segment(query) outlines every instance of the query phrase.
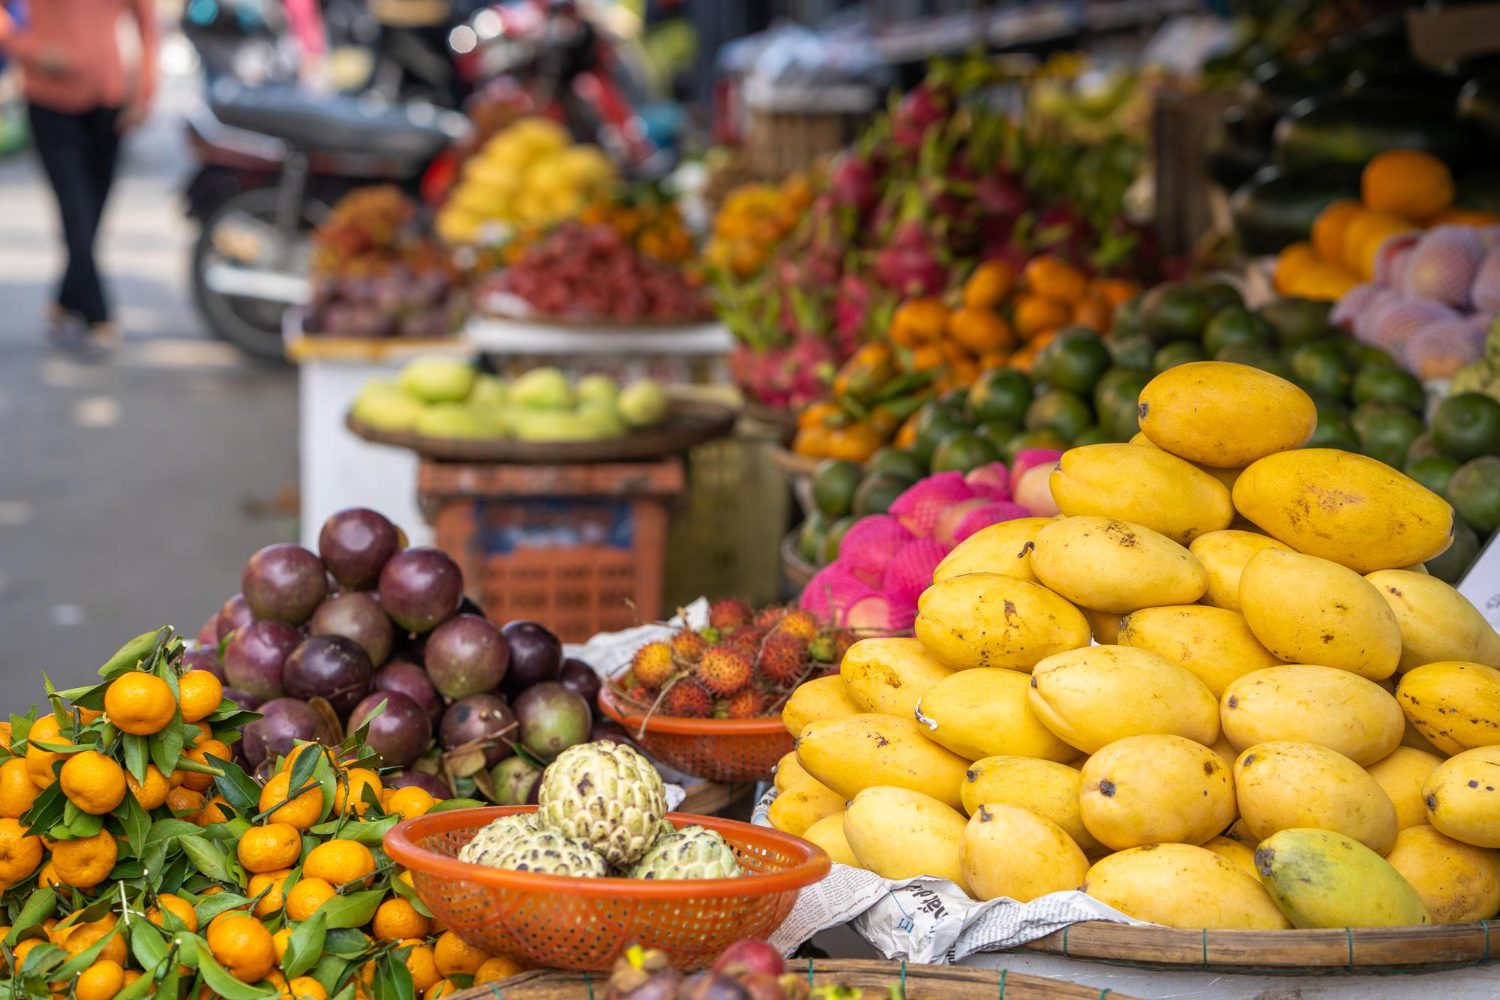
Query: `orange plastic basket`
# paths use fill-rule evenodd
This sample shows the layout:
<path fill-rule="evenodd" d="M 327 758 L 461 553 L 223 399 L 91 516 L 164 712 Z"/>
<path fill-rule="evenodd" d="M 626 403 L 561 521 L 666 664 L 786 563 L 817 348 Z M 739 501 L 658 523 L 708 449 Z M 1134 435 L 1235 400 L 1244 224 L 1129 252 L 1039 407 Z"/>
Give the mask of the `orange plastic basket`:
<path fill-rule="evenodd" d="M 384 844 L 391 858 L 411 871 L 418 895 L 435 915 L 476 948 L 546 967 L 583 971 L 607 970 L 629 945 L 637 943 L 664 951 L 676 968 L 696 968 L 707 965 L 728 945 L 744 937 L 766 938 L 787 917 L 801 888 L 824 878 L 832 866 L 825 851 L 799 838 L 749 824 L 713 817 L 672 813 L 667 818 L 678 826 L 697 824 L 720 833 L 734 849 L 739 863 L 752 874 L 730 879 L 666 881 L 560 876 L 497 869 L 458 860 L 456 854 L 480 828 L 502 815 L 536 811 L 536 805 L 463 809 L 429 814 L 400 823 L 386 834 Z"/>
<path fill-rule="evenodd" d="M 608 716 L 625 727 L 627 731 L 648 753 L 675 770 L 710 781 L 726 783 L 752 782 L 768 778 L 779 760 L 793 749 L 793 740 L 779 716 L 757 719 L 680 718 L 653 715 L 648 721 L 641 714 L 629 714 L 617 701 L 612 691 L 606 687 L 599 695 L 599 705 Z"/>

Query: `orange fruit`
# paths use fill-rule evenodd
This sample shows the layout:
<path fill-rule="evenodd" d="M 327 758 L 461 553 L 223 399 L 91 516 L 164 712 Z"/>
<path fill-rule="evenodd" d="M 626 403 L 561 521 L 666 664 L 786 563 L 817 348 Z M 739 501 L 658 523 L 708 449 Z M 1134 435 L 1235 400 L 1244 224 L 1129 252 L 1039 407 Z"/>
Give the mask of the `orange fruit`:
<path fill-rule="evenodd" d="M 67 931 L 66 936 L 59 942 L 61 947 L 71 955 L 79 955 L 110 934 L 116 928 L 116 917 L 112 914 L 108 914 L 95 921 L 79 924 Z M 123 964 L 127 959 L 127 947 L 125 939 L 121 934 L 115 934 L 103 947 L 98 956 L 100 960 L 109 960 Z"/>
<path fill-rule="evenodd" d="M 1320 257 L 1332 263 L 1343 263 L 1344 234 L 1349 224 L 1362 213 L 1363 207 L 1359 202 L 1351 200 L 1341 200 L 1330 203 L 1316 216 L 1311 228 L 1311 245 Z"/>
<path fill-rule="evenodd" d="M 276 871 L 253 874 L 249 881 L 248 894 L 252 897 L 261 896 L 253 911 L 255 916 L 266 919 L 283 908 L 284 900 L 282 886 L 291 873 L 290 867 Z"/>
<path fill-rule="evenodd" d="M 38 875 L 38 887 L 43 888 L 55 888 L 62 885 L 61 879 L 57 875 L 55 867 L 49 859 L 42 867 Z"/>
<path fill-rule="evenodd" d="M 1008 348 L 1014 345 L 1014 335 L 1006 321 L 995 312 L 966 306 L 950 314 L 947 329 L 949 337 L 968 351 L 976 355 Z"/>
<path fill-rule="evenodd" d="M 164 893 L 157 896 L 157 905 L 149 909 L 146 914 L 147 921 L 166 930 L 164 912 L 169 913 L 178 920 L 184 929 L 191 933 L 196 933 L 199 923 L 194 907 L 185 899 L 177 895 Z"/>
<path fill-rule="evenodd" d="M 277 963 L 279 964 L 283 962 L 286 949 L 287 949 L 292 931 L 292 927 L 284 927 L 273 934 L 273 947 Z"/>
<path fill-rule="evenodd" d="M 413 980 L 414 989 L 420 994 L 442 978 L 437 969 L 432 947 L 421 941 L 406 942 L 411 948 L 406 952 L 404 963 Z"/>
<path fill-rule="evenodd" d="M 942 367 L 946 359 L 940 349 L 935 344 L 924 344 L 912 350 L 911 359 L 911 367 L 917 371 L 926 371 Z"/>
<path fill-rule="evenodd" d="M 1273 277 L 1273 283 L 1279 293 L 1288 294 L 1286 288 L 1300 280 L 1300 274 L 1322 262 L 1310 243 L 1303 241 L 1290 244 L 1281 250 L 1277 257 Z"/>
<path fill-rule="evenodd" d="M 1059 258 L 1047 254 L 1030 260 L 1023 271 L 1023 279 L 1029 291 L 1058 303 L 1073 304 L 1083 297 L 1088 288 L 1088 279 L 1083 272 Z"/>
<path fill-rule="evenodd" d="M 142 807 L 148 811 L 155 809 L 165 803 L 170 789 L 169 781 L 154 764 L 148 764 L 146 771 L 146 780 L 138 783 L 134 776 L 127 772 L 124 779 L 128 789 Z"/>
<path fill-rule="evenodd" d="M 321 905 L 336 894 L 335 888 L 325 878 L 309 877 L 304 869 L 303 877 L 285 894 L 284 905 L 287 917 L 292 920 L 299 921 L 310 918 Z"/>
<path fill-rule="evenodd" d="M 34 785 L 41 790 L 49 787 L 57 780 L 53 765 L 61 755 L 57 752 L 45 750 L 33 744 L 42 742 L 58 745 L 72 745 L 72 741 L 61 735 L 58 722 L 53 714 L 40 716 L 32 725 L 28 737 L 28 746 L 25 757 L 27 771 Z"/>
<path fill-rule="evenodd" d="M 1071 321 L 1073 325 L 1080 326 L 1101 334 L 1107 333 L 1112 325 L 1113 307 L 1100 296 L 1090 293 L 1078 302 L 1074 308 Z"/>
<path fill-rule="evenodd" d="M 39 793 L 39 789 L 33 782 L 30 775 L 27 762 L 24 758 L 15 757 L 0 764 L 0 817 L 18 819 L 30 809 Z"/>
<path fill-rule="evenodd" d="M 1447 224 L 1485 227 L 1500 224 L 1500 213 L 1489 211 L 1467 209 L 1454 207 L 1446 210 L 1429 220 L 1432 226 Z"/>
<path fill-rule="evenodd" d="M 434 946 L 434 956 L 438 972 L 445 977 L 457 974 L 471 975 L 491 956 L 471 945 L 453 931 L 448 931 L 439 936 Z"/>
<path fill-rule="evenodd" d="M 30 938 L 19 943 L 12 951 L 15 968 L 20 969 L 24 968 L 25 959 L 32 950 L 47 942 L 41 938 Z"/>
<path fill-rule="evenodd" d="M 365 800 L 364 789 L 369 788 L 375 793 L 377 800 L 382 787 L 378 774 L 374 771 L 367 768 L 350 768 L 345 774 L 345 780 L 339 782 L 335 794 L 334 811 L 344 815 L 351 811 L 358 816 L 363 816 L 369 807 L 369 802 Z"/>
<path fill-rule="evenodd" d="M 335 887 L 365 879 L 376 871 L 376 863 L 373 855 L 367 847 L 355 841 L 343 839 L 332 839 L 319 845 L 309 852 L 303 866 L 304 877 L 322 879 Z"/>
<path fill-rule="evenodd" d="M 1005 367 L 1010 356 L 1009 352 L 1005 351 L 987 352 L 979 358 L 978 362 L 981 372 L 999 368 Z"/>
<path fill-rule="evenodd" d="M 173 814 L 181 818 L 190 818 L 197 815 L 202 809 L 205 799 L 201 793 L 185 787 L 173 787 L 169 790 L 166 800 L 166 804 Z"/>
<path fill-rule="evenodd" d="M 290 789 L 290 771 L 283 770 L 270 778 L 263 787 L 259 801 L 259 809 L 263 812 L 279 805 L 268 817 L 271 822 L 285 823 L 303 831 L 316 824 L 321 816 L 323 800 L 321 788 L 313 787 L 288 802 Z"/>
<path fill-rule="evenodd" d="M 477 986 L 494 982 L 498 982 L 527 970 L 514 960 L 506 956 L 495 956 L 488 959 L 480 965 L 474 974 L 473 985 Z"/>
<path fill-rule="evenodd" d="M 275 963 L 274 947 L 270 933 L 256 918 L 236 913 L 229 919 L 210 927 L 207 934 L 209 947 L 214 957 L 233 976 L 243 982 L 253 983 L 265 978 Z"/>
<path fill-rule="evenodd" d="M 228 808 L 227 800 L 221 796 L 216 795 L 206 800 L 201 810 L 190 820 L 200 827 L 207 827 L 227 822 L 234 815 Z"/>
<path fill-rule="evenodd" d="M 442 978 L 423 993 L 423 1000 L 436 1000 L 456 994 L 460 988 L 453 979 Z"/>
<path fill-rule="evenodd" d="M 42 864 L 44 848 L 41 838 L 27 833 L 26 829 L 16 818 L 2 818 L 0 822 L 0 879 L 13 883 L 29 877 Z"/>
<path fill-rule="evenodd" d="M 189 748 L 198 747 L 204 740 L 213 738 L 213 731 L 211 725 L 202 721 L 190 724 L 194 730 L 196 730 L 190 741 Z"/>
<path fill-rule="evenodd" d="M 1001 304 L 1009 294 L 1015 283 L 1015 272 L 1009 264 L 1000 260 L 990 260 L 980 264 L 963 285 L 962 300 L 964 308 L 993 310 Z"/>
<path fill-rule="evenodd" d="M 401 940 L 426 937 L 429 931 L 429 921 L 406 899 L 398 897 L 381 902 L 371 923 L 373 935 L 377 940 Z"/>
<path fill-rule="evenodd" d="M 217 766 L 207 759 L 210 755 L 222 761 L 232 761 L 232 752 L 227 745 L 216 739 L 209 738 L 196 742 L 194 746 L 184 752 L 183 757 L 200 765 Z M 214 784 L 214 775 L 178 769 L 173 775 L 182 774 L 178 784 L 200 792 L 207 792 Z"/>
<path fill-rule="evenodd" d="M 423 815 L 439 801 L 423 788 L 416 786 L 410 786 L 393 790 L 385 806 L 387 812 L 401 815 L 405 819 L 411 819 Z"/>
<path fill-rule="evenodd" d="M 1400 216 L 1385 212 L 1367 211 L 1349 221 L 1344 234 L 1342 261 L 1347 270 L 1366 280 L 1372 277 L 1375 258 L 1381 246 L 1389 237 L 1416 229 L 1411 222 Z"/>
<path fill-rule="evenodd" d="M 177 703 L 167 682 L 152 674 L 141 671 L 131 671 L 117 677 L 105 691 L 105 710 L 111 722 L 123 732 L 143 736 L 154 735 L 171 723 L 177 711 Z"/>
<path fill-rule="evenodd" d="M 942 334 L 948 320 L 948 310 L 939 299 L 928 297 L 908 299 L 900 304 L 892 315 L 889 337 L 892 342 L 901 346 L 912 347 L 937 340 Z"/>
<path fill-rule="evenodd" d="M 75 1000 L 112 1000 L 124 987 L 124 970 L 119 962 L 109 959 L 99 959 L 80 974 L 74 982 Z"/>
<path fill-rule="evenodd" d="M 1044 330 L 1058 328 L 1070 321 L 1072 312 L 1070 306 L 1065 303 L 1033 294 L 1025 294 L 1017 297 L 1012 321 L 1013 327 L 1020 337 L 1028 340 Z"/>
<path fill-rule="evenodd" d="M 127 789 L 123 768 L 111 758 L 91 749 L 69 755 L 60 772 L 60 781 L 63 794 L 82 811 L 94 815 L 103 815 L 112 811 L 124 801 Z"/>
<path fill-rule="evenodd" d="M 1124 279 L 1109 278 L 1096 280 L 1091 287 L 1091 293 L 1101 298 L 1110 305 L 1112 309 L 1116 309 L 1139 294 L 1140 288 L 1134 283 Z"/>
<path fill-rule="evenodd" d="M 217 710 L 223 699 L 223 687 L 218 678 L 207 670 L 195 669 L 182 674 L 178 681 L 180 705 L 184 722 L 194 723 L 206 718 Z"/>
<path fill-rule="evenodd" d="M 326 990 L 318 980 L 310 976 L 298 976 L 288 981 L 281 995 L 286 1000 L 327 1000 L 328 994 Z"/>
<path fill-rule="evenodd" d="M 55 842 L 51 849 L 51 863 L 61 883 L 78 888 L 89 888 L 98 884 L 106 879 L 114 867 L 118 857 L 118 847 L 113 835 L 105 828 L 92 837 Z"/>
<path fill-rule="evenodd" d="M 1366 207 L 1374 211 L 1394 214 L 1410 220 L 1422 220 L 1438 214 L 1452 204 L 1455 190 L 1451 172 L 1442 161 L 1424 151 L 1408 149 L 1394 149 L 1378 154 L 1365 166 L 1361 179 L 1362 198 Z"/>
<path fill-rule="evenodd" d="M 290 825 L 282 823 L 270 823 L 263 826 L 251 828 L 242 835 L 237 846 L 237 857 L 247 871 L 253 873 L 264 873 L 289 868 L 294 865 L 300 855 L 302 845 L 299 831 Z"/>

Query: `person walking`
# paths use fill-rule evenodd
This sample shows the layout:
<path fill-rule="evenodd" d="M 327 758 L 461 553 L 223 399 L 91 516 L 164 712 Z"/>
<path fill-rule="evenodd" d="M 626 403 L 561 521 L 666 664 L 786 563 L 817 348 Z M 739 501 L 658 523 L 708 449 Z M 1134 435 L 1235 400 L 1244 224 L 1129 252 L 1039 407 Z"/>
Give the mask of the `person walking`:
<path fill-rule="evenodd" d="M 0 51 L 20 63 L 32 139 L 57 202 L 68 263 L 51 308 L 49 335 L 62 345 L 95 351 L 112 345 L 118 338 L 94 256 L 94 246 L 115 172 L 121 135 L 142 122 L 149 112 L 156 86 L 158 39 L 153 0 L 42 0 L 28 4 L 24 23 L 0 11 Z M 135 19 L 140 39 L 139 71 L 129 80 L 116 35 L 120 17 L 127 12 Z"/>

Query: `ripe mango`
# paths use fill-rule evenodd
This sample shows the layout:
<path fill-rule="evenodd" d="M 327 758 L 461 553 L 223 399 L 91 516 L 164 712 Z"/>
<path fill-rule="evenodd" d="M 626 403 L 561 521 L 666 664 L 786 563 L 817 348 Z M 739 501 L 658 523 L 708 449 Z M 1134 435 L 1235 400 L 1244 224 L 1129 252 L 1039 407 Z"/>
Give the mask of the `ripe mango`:
<path fill-rule="evenodd" d="M 1214 837 L 1200 845 L 1223 859 L 1248 876 L 1258 880 L 1254 858 L 1254 849 L 1245 843 L 1222 835 Z"/>
<path fill-rule="evenodd" d="M 1407 718 L 1419 732 L 1444 753 L 1452 755 L 1477 747 L 1500 744 L 1500 670 L 1472 662 L 1445 661 L 1426 664 L 1409 671 L 1401 677 L 1396 696 Z"/>
<path fill-rule="evenodd" d="M 1186 844 L 1162 844 L 1134 848 L 1112 854 L 1096 862 L 1086 875 L 1083 885 L 1084 892 L 1124 913 L 1141 920 L 1183 929 L 1281 930 L 1291 926 L 1262 886 L 1229 862 L 1208 849 Z"/>
<path fill-rule="evenodd" d="M 1383 759 L 1365 768 L 1387 794 L 1396 810 L 1398 825 L 1401 829 L 1427 824 L 1428 820 L 1422 790 L 1428 778 L 1444 758 L 1425 751 L 1405 746 L 1401 746 Z"/>
<path fill-rule="evenodd" d="M 1089 868 L 1088 860 L 1075 842 L 1056 824 L 1027 810 L 1003 804 L 981 804 L 968 821 L 962 838 L 961 861 L 964 877 L 972 895 L 979 900 L 1006 898 L 1027 902 L 1050 893 L 1078 889 Z"/>
<path fill-rule="evenodd" d="M 1440 832 L 1456 840 L 1479 847 L 1500 848 L 1500 747 L 1486 746 L 1465 751 L 1440 764 L 1429 776 L 1423 788 L 1423 796 L 1430 824 Z"/>
<path fill-rule="evenodd" d="M 1027 517 L 1003 521 L 981 529 L 958 544 L 938 565 L 933 576 L 934 583 L 969 573 L 995 573 L 1033 582 L 1037 579 L 1030 567 L 1030 551 L 1036 532 L 1053 520 L 1046 517 Z"/>
<path fill-rule="evenodd" d="M 1394 614 L 1372 585 L 1347 567 L 1319 557 L 1271 549 L 1257 554 L 1244 566 L 1240 584 L 1242 612 L 1256 638 L 1277 657 L 1290 663 L 1317 664 L 1348 670 L 1376 681 L 1394 674 L 1401 652 L 1401 634 Z"/>
<path fill-rule="evenodd" d="M 1365 576 L 1392 608 L 1403 640 L 1398 670 L 1404 672 L 1426 664 L 1442 661 L 1467 661 L 1500 668 L 1500 637 L 1477 609 L 1452 586 L 1432 576 L 1407 570 L 1380 570 Z"/>
<path fill-rule="evenodd" d="M 845 806 L 845 797 L 836 793 L 812 778 L 807 778 L 777 795 L 768 808 L 768 819 L 773 827 L 794 836 L 801 836 L 812 824 L 825 817 L 843 810 Z"/>
<path fill-rule="evenodd" d="M 1038 664 L 1032 674 L 1030 704 L 1043 723 L 1065 742 L 1091 753 L 1126 736 L 1160 733 L 1174 734 L 1210 746 L 1219 736 L 1218 703 L 1209 690 L 1188 671 L 1149 651 L 1122 646 L 1101 645 L 1056 654 Z"/>
<path fill-rule="evenodd" d="M 844 832 L 845 810 L 841 808 L 838 812 L 828 815 L 809 826 L 801 835 L 806 840 L 823 849 L 835 863 L 858 867 L 860 866 L 849 845 Z"/>
<path fill-rule="evenodd" d="M 1037 662 L 1055 653 L 1087 646 L 1091 639 L 1090 625 L 1078 609 L 1043 586 L 1000 574 L 972 573 L 935 583 L 920 596 L 914 632 L 926 650 L 953 668 L 992 667 L 1029 671 Z"/>
<path fill-rule="evenodd" d="M 811 780 L 811 776 L 806 773 L 797 762 L 795 751 L 791 751 L 785 755 L 778 761 L 774 773 L 774 787 L 780 792 L 805 779 Z"/>
<path fill-rule="evenodd" d="M 1500 912 L 1500 851 L 1469 845 L 1445 836 L 1430 825 L 1422 824 L 1402 830 L 1386 860 L 1414 887 L 1435 924 L 1458 924 L 1490 919 Z"/>
<path fill-rule="evenodd" d="M 925 728 L 914 720 L 866 713 L 837 719 L 819 720 L 807 725 L 796 744 L 798 762 L 813 777 L 848 800 L 870 786 L 898 786 L 928 793 L 956 810 L 961 804 L 959 789 L 969 762 L 926 739 Z"/>
<path fill-rule="evenodd" d="M 1205 360 L 1176 366 L 1154 377 L 1141 391 L 1138 402 L 1141 431 L 1161 449 L 1189 461 L 1221 468 L 1238 468 L 1271 454 L 1302 447 L 1313 433 L 1317 422 L 1317 410 L 1311 397 L 1298 386 L 1271 373 L 1245 365 Z"/>
<path fill-rule="evenodd" d="M 844 717 L 862 712 L 863 708 L 850 697 L 844 681 L 839 676 L 827 676 L 806 681 L 796 688 L 783 706 L 782 715 L 784 726 L 793 737 L 799 736 L 806 725 L 815 720 Z"/>
<path fill-rule="evenodd" d="M 1069 516 L 1103 516 L 1143 525 L 1184 546 L 1200 534 L 1229 527 L 1234 513 L 1229 491 L 1221 482 L 1184 460 L 1160 450 L 1129 444 L 1098 444 L 1066 450 L 1050 477 L 1051 492 L 1061 512 Z"/>
<path fill-rule="evenodd" d="M 1218 480 L 1228 489 L 1232 490 L 1234 484 L 1243 468 L 1219 468 L 1195 462 L 1194 467 Z M 1166 451 L 1156 444 L 1143 432 L 1138 432 L 1129 439 L 1128 443 L 1135 445 Z"/>
<path fill-rule="evenodd" d="M 976 760 L 969 768 L 960 791 L 963 808 L 971 817 L 984 803 L 1008 805 L 1027 810 L 1056 824 L 1088 855 L 1105 853 L 1105 849 L 1088 831 L 1082 821 L 1079 803 L 1081 775 L 1079 770 L 1066 764 L 1018 756 L 994 756 Z"/>
<path fill-rule="evenodd" d="M 859 865 L 887 879 L 904 879 L 927 874 L 947 879 L 969 893 L 961 863 L 962 841 L 967 822 L 964 816 L 940 801 L 922 793 L 901 787 L 876 786 L 863 789 L 849 804 L 845 813 L 844 830 L 847 842 Z"/>
<path fill-rule="evenodd" d="M 1185 547 L 1142 525 L 1104 517 L 1076 516 L 1053 522 L 1038 531 L 1030 562 L 1039 582 L 1073 604 L 1103 612 L 1124 614 L 1146 607 L 1193 603 L 1201 597 L 1208 585 L 1204 569 Z"/>
<path fill-rule="evenodd" d="M 1234 776 L 1240 815 L 1251 834 L 1261 841 L 1284 829 L 1319 828 L 1347 834 L 1382 855 L 1391 849 L 1398 828 L 1394 805 L 1380 786 L 1363 768 L 1337 752 L 1309 743 L 1269 742 L 1250 747 L 1237 758 Z"/>
<path fill-rule="evenodd" d="M 1226 609 L 1201 605 L 1181 605 L 1145 608 L 1123 617 L 1119 634 L 1119 644 L 1151 651 L 1193 673 L 1218 698 L 1234 680 L 1254 671 L 1281 663 L 1258 641 L 1242 615 Z"/>
<path fill-rule="evenodd" d="M 1119 614 L 1098 611 L 1086 608 L 1080 608 L 1088 621 L 1092 631 L 1094 642 L 1102 644 L 1117 644 L 1122 618 Z"/>
<path fill-rule="evenodd" d="M 1200 535 L 1190 543 L 1189 550 L 1203 565 L 1208 577 L 1207 589 L 1202 602 L 1208 605 L 1237 612 L 1241 609 L 1239 591 L 1240 578 L 1244 565 L 1255 555 L 1268 547 L 1292 552 L 1290 547 L 1266 535 L 1251 531 L 1227 529 Z"/>
<path fill-rule="evenodd" d="M 1229 685 L 1221 698 L 1221 723 L 1225 735 L 1239 751 L 1260 743 L 1279 741 L 1316 744 L 1336 751 L 1366 767 L 1390 755 L 1399 746 L 1406 721 L 1394 697 L 1375 683 L 1348 671 L 1330 667 L 1307 665 L 1283 665 L 1250 672 Z"/>
<path fill-rule="evenodd" d="M 1454 514 L 1446 500 L 1376 459 L 1335 449 L 1304 449 L 1273 454 L 1252 463 L 1238 479 L 1233 492 L 1234 507 L 1258 527 L 1300 552 L 1332 560 L 1362 574 L 1424 562 L 1442 553 L 1452 540 Z"/>
<path fill-rule="evenodd" d="M 1152 734 L 1123 738 L 1104 747 L 1092 756 L 1081 773 L 1080 809 L 1083 822 L 1092 835 L 1114 851 L 1166 842 L 1201 844 L 1223 831 L 1238 815 L 1231 773 L 1215 752 L 1205 746 L 1177 736 Z"/>
<path fill-rule="evenodd" d="M 1318 828 L 1296 828 L 1279 831 L 1262 842 L 1255 852 L 1257 871 L 1270 895 L 1296 928 L 1335 928 L 1427 925 L 1433 922 L 1415 888 L 1384 858 L 1356 839 L 1335 831 Z"/>
<path fill-rule="evenodd" d="M 851 700 L 860 706 L 859 710 L 910 718 L 920 698 L 932 685 L 954 673 L 952 669 L 926 652 L 919 641 L 912 638 L 869 638 L 853 643 L 845 653 L 839 671 Z"/>
<path fill-rule="evenodd" d="M 969 761 L 999 754 L 1065 761 L 1077 756 L 1077 749 L 1061 740 L 1038 720 L 1028 701 L 1030 677 L 1018 671 L 995 668 L 977 668 L 954 672 L 928 689 L 916 707 L 916 719 L 928 728 L 928 738 Z"/>

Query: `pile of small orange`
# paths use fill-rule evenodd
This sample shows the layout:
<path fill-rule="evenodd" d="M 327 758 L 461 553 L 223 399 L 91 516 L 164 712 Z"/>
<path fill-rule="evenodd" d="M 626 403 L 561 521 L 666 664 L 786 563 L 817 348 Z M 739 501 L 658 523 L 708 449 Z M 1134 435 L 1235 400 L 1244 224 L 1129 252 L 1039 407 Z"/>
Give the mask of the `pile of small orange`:
<path fill-rule="evenodd" d="M 165 629 L 133 639 L 101 670 L 102 684 L 53 694 L 51 714 L 16 717 L 0 727 L 0 896 L 14 922 L 0 931 L 0 963 L 13 972 L 16 997 L 136 1000 L 143 997 L 326 1000 L 343 992 L 361 1000 L 433 999 L 522 971 L 515 961 L 477 952 L 434 920 L 380 846 L 388 828 L 439 804 L 422 788 L 387 789 L 356 733 L 335 748 L 299 745 L 262 786 L 233 763 L 231 745 L 250 716 L 225 699 L 213 673 L 180 669 L 182 642 Z"/>
<path fill-rule="evenodd" d="M 810 177 L 804 173 L 795 173 L 779 184 L 754 183 L 738 186 L 728 193 L 715 217 L 711 237 L 705 250 L 705 262 L 715 270 L 739 279 L 750 279 L 764 270 L 778 247 L 790 236 L 812 204 L 814 190 Z"/>

